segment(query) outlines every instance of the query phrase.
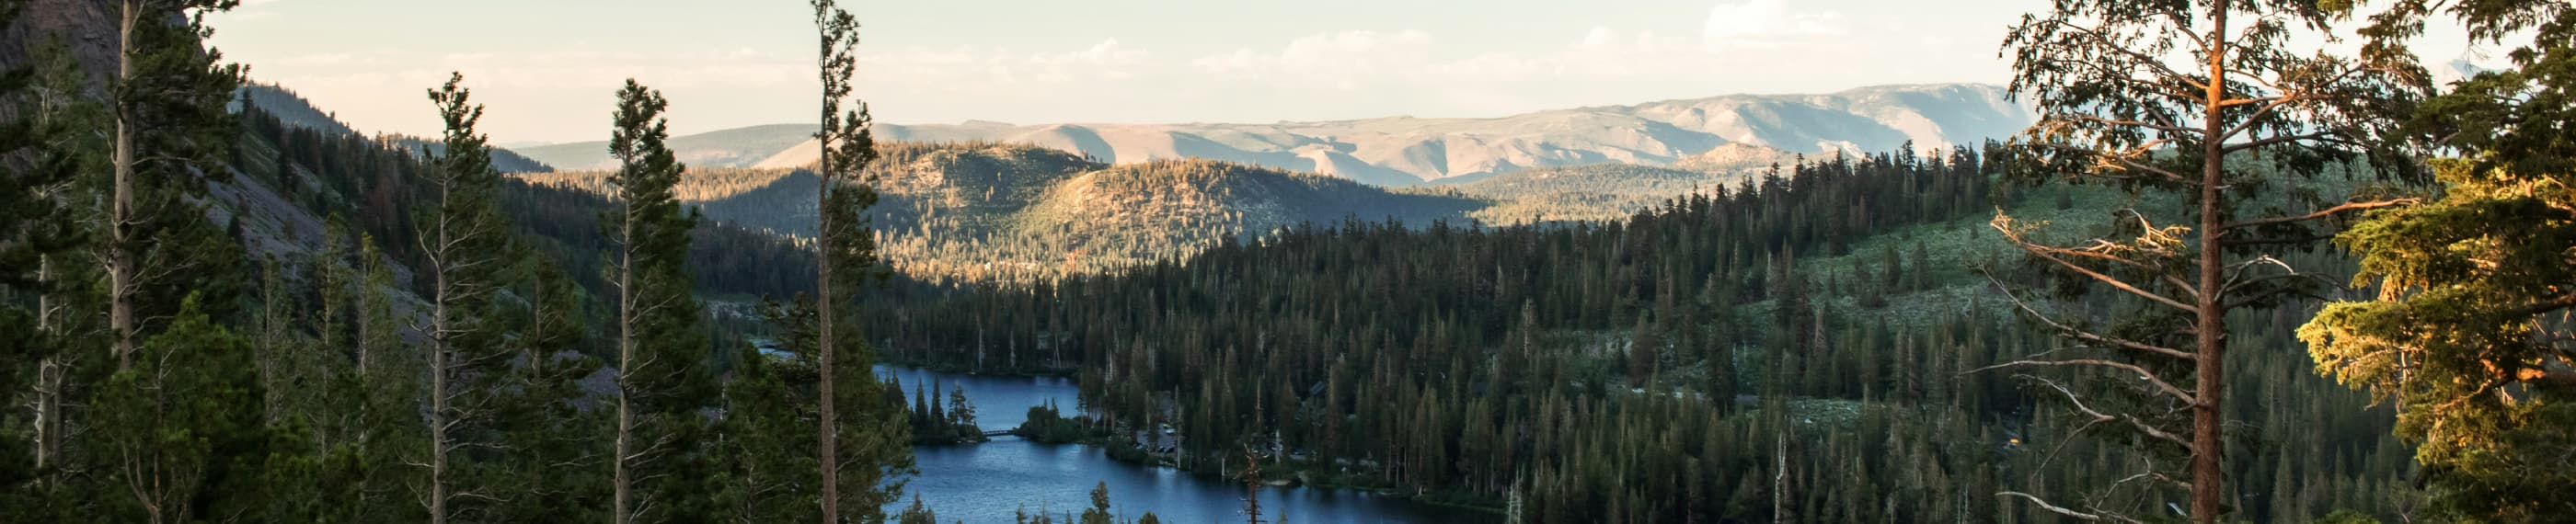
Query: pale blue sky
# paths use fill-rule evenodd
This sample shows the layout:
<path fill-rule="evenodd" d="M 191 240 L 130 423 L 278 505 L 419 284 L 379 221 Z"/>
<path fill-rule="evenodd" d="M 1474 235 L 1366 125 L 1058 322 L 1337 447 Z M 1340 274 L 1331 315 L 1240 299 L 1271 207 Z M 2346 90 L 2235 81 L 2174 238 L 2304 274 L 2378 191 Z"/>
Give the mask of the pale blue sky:
<path fill-rule="evenodd" d="M 921 0 L 845 2 L 865 23 L 860 90 L 882 122 L 939 123 L 976 119 L 1010 122 L 1259 122 L 1393 116 L 1497 116 L 1544 109 L 1745 93 L 1819 93 L 1882 83 L 2002 82 L 2008 64 L 1995 56 L 2003 31 L 2024 12 L 2046 8 L 2046 0 L 1923 1 L 1919 0 Z M 669 93 L 674 131 L 682 134 L 761 124 L 812 121 L 814 42 L 807 3 L 794 0 L 250 0 L 237 12 L 216 16 L 217 45 L 263 80 L 287 84 L 363 130 L 431 134 L 437 121 L 422 91 L 460 69 L 490 111 L 484 128 L 502 143 L 604 140 L 614 89 L 630 76 Z"/>

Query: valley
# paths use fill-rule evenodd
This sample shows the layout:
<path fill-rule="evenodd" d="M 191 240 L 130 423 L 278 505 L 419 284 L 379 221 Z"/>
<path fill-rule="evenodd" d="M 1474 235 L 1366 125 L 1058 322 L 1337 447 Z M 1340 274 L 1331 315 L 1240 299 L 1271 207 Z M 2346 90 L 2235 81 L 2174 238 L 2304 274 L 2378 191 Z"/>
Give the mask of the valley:
<path fill-rule="evenodd" d="M 881 200 L 870 212 L 871 225 L 884 234 L 888 260 L 902 274 L 920 278 L 1026 282 L 1051 280 L 1173 261 L 1226 240 L 1251 241 L 1297 225 L 1329 226 L 1347 221 L 1505 225 L 1618 219 L 1690 194 L 1746 183 L 1777 162 L 1794 162 L 1797 156 L 1763 148 L 1731 147 L 1713 151 L 1734 154 L 1720 161 L 1685 159 L 1687 168 L 1660 168 L 1615 164 L 1536 169 L 1456 185 L 1384 188 L 1332 177 L 1205 159 L 1106 164 L 1027 143 L 957 142 L 953 143 L 894 143 L 883 146 L 884 158 L 868 169 Z M 816 178 L 798 168 L 692 167 L 677 187 L 677 197 L 718 222 L 795 237 L 811 237 Z M 532 184 L 604 193 L 609 172 L 570 170 L 513 175 Z"/>

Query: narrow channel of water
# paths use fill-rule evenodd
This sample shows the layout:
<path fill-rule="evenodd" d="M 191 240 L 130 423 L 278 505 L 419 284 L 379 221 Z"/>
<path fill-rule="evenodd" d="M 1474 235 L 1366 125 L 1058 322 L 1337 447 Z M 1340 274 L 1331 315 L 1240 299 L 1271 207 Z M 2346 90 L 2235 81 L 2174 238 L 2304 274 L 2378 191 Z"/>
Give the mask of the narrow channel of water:
<path fill-rule="evenodd" d="M 1214 478 L 1112 460 L 1099 448 L 1083 445 L 1047 445 L 1006 436 L 981 445 L 914 448 L 917 466 L 923 472 L 906 486 L 904 506 L 916 493 L 947 522 L 1011 522 L 1016 510 L 1077 514 L 1089 506 L 1089 491 L 1097 484 L 1106 482 L 1115 509 L 1128 521 L 1149 510 L 1170 524 L 1245 522 L 1243 485 Z M 1264 487 L 1258 496 L 1266 521 L 1301 523 L 1472 523 L 1501 521 L 1498 515 L 1430 505 L 1362 492 L 1291 487 Z M 980 425 L 989 430 L 1007 429 L 1023 423 L 1027 408 L 1051 401 L 1069 412 L 1077 406 L 1074 382 L 1060 378 L 1000 377 L 935 373 L 913 368 L 878 366 L 877 373 L 899 376 L 907 392 L 915 386 L 929 387 L 934 380 L 949 389 L 963 389 L 977 409 Z"/>

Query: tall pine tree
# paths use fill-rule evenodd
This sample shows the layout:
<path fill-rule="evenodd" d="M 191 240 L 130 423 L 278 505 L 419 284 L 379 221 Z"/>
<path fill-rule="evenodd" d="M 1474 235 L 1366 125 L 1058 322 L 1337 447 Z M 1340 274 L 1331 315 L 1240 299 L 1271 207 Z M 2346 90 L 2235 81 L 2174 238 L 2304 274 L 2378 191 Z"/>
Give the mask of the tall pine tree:
<path fill-rule="evenodd" d="M 220 53 L 201 44 L 214 30 L 203 22 L 206 14 L 235 8 L 240 0 L 119 0 L 111 10 L 117 24 L 116 46 L 118 65 L 109 90 L 114 121 L 100 261 L 108 279 L 108 312 L 111 348 L 120 369 L 131 367 L 133 354 L 147 336 L 147 319 L 168 316 L 177 296 L 151 296 L 170 290 L 176 275 L 186 275 L 189 267 L 236 263 L 172 245 L 187 227 L 204 228 L 206 218 L 186 198 L 203 193 L 208 178 L 229 178 L 222 162 L 230 154 L 232 125 L 225 109 L 241 82 L 242 67 L 222 64 Z"/>
<path fill-rule="evenodd" d="M 428 324 L 418 329 L 425 335 L 428 379 L 427 476 L 423 500 L 433 524 L 442 524 L 458 517 L 466 504 L 497 499 L 497 495 L 476 491 L 468 484 L 460 452 L 485 447 L 483 427 L 488 422 L 492 381 L 508 355 L 490 324 L 495 294 L 503 285 L 509 230 L 494 201 L 501 174 L 491 166 L 488 137 L 475 131 L 484 109 L 472 103 L 460 72 L 429 94 L 444 121 L 443 148 L 433 159 L 429 180 L 437 197 L 436 208 L 420 221 L 431 288 Z"/>
<path fill-rule="evenodd" d="M 2003 43 L 2014 64 L 2012 90 L 2032 98 L 2042 119 L 2018 138 L 2012 175 L 2027 183 L 2063 182 L 2112 186 L 2182 201 L 2186 210 L 2162 213 L 2148 205 L 2108 214 L 2113 236 L 2070 245 L 2053 244 L 2034 226 L 1999 213 L 1992 225 L 2043 270 L 2076 283 L 2060 289 L 2100 289 L 2125 306 L 2117 326 L 2095 327 L 2082 320 L 2056 320 L 2018 295 L 2011 297 L 2029 316 L 2041 319 L 2077 350 L 2006 362 L 1995 368 L 2076 368 L 2148 383 L 2135 403 L 2186 405 L 2188 421 L 2153 407 L 2109 414 L 2087 407 L 2076 388 L 2052 387 L 2087 419 L 2131 432 L 2141 443 L 2185 457 L 2182 464 L 2153 464 L 2146 469 L 2187 486 L 2189 519 L 2206 524 L 2226 519 L 2225 375 L 2229 311 L 2269 306 L 2313 292 L 2315 280 L 2269 254 L 2314 243 L 2316 221 L 2351 212 L 2400 204 L 2403 200 L 2361 198 L 2347 202 L 2300 188 L 2300 182 L 2334 169 L 2404 175 L 2412 162 L 2399 150 L 2378 145 L 2388 126 L 2374 115 L 2381 106 L 2404 103 L 2420 90 L 2407 65 L 2378 56 L 2356 58 L 2293 50 L 2294 28 L 2334 33 L 2349 8 L 2301 0 L 2152 2 L 2084 0 L 2057 2 L 2050 11 L 2024 17 Z M 2162 510 L 2062 506 L 2020 492 L 2007 492 L 2060 515 L 2091 520 L 2110 514 Z"/>
<path fill-rule="evenodd" d="M 899 407 L 872 402 L 882 385 L 866 373 L 849 374 L 845 370 L 871 370 L 874 356 L 843 317 L 860 287 L 878 284 L 886 277 L 874 236 L 862 213 L 878 199 L 865 168 L 878 157 L 866 104 L 852 100 L 859 22 L 833 0 L 811 0 L 819 42 L 818 61 L 822 89 L 819 108 L 821 125 L 815 136 L 821 154 L 815 168 L 821 184 L 817 196 L 817 290 L 815 304 L 818 374 L 818 449 L 823 523 L 836 524 L 846 518 L 864 521 L 881 520 L 884 506 L 899 498 L 903 478 L 913 470 L 907 424 Z M 841 408 L 844 398 L 858 400 L 846 414 Z"/>
<path fill-rule="evenodd" d="M 686 266 L 690 232 L 697 218 L 684 212 L 672 192 L 684 169 L 668 146 L 667 98 L 629 79 L 620 91 L 609 152 L 621 165 L 610 181 L 617 189 L 617 207 L 601 218 L 616 253 L 609 261 L 608 278 L 617 295 L 617 394 L 614 448 L 612 520 L 621 524 L 630 524 L 652 508 L 641 499 L 652 496 L 644 479 L 680 479 L 665 470 L 684 459 L 686 428 L 697 423 L 696 401 L 706 346 L 695 321 L 703 313 L 692 293 Z"/>

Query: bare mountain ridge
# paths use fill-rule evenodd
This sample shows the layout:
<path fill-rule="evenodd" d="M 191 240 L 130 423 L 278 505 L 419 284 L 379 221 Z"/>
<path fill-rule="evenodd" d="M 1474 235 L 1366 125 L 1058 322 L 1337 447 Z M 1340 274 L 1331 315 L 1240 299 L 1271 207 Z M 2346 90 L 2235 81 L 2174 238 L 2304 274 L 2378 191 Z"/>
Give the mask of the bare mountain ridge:
<path fill-rule="evenodd" d="M 1496 118 L 1382 118 L 1362 120 L 1260 124 L 1074 124 L 1022 125 L 974 121 L 958 124 L 878 125 L 880 139 L 913 142 L 988 141 L 1027 143 L 1079 154 L 1112 164 L 1199 158 L 1324 174 L 1378 185 L 1399 186 L 1478 179 L 1527 169 L 1609 163 L 1664 166 L 1728 145 L 1762 146 L 1793 153 L 1888 151 L 1910 142 L 1923 149 L 2004 137 L 2030 124 L 2030 112 L 2008 99 L 2002 87 L 1977 83 L 1869 87 L 1822 95 L 1744 95 L 1546 111 Z M 807 126 L 774 124 L 674 138 L 673 143 L 688 163 L 710 167 L 792 167 L 810 164 L 816 157 Z M 578 143 L 519 149 L 521 153 L 549 164 L 571 168 L 600 168 L 608 166 L 602 143 Z"/>

